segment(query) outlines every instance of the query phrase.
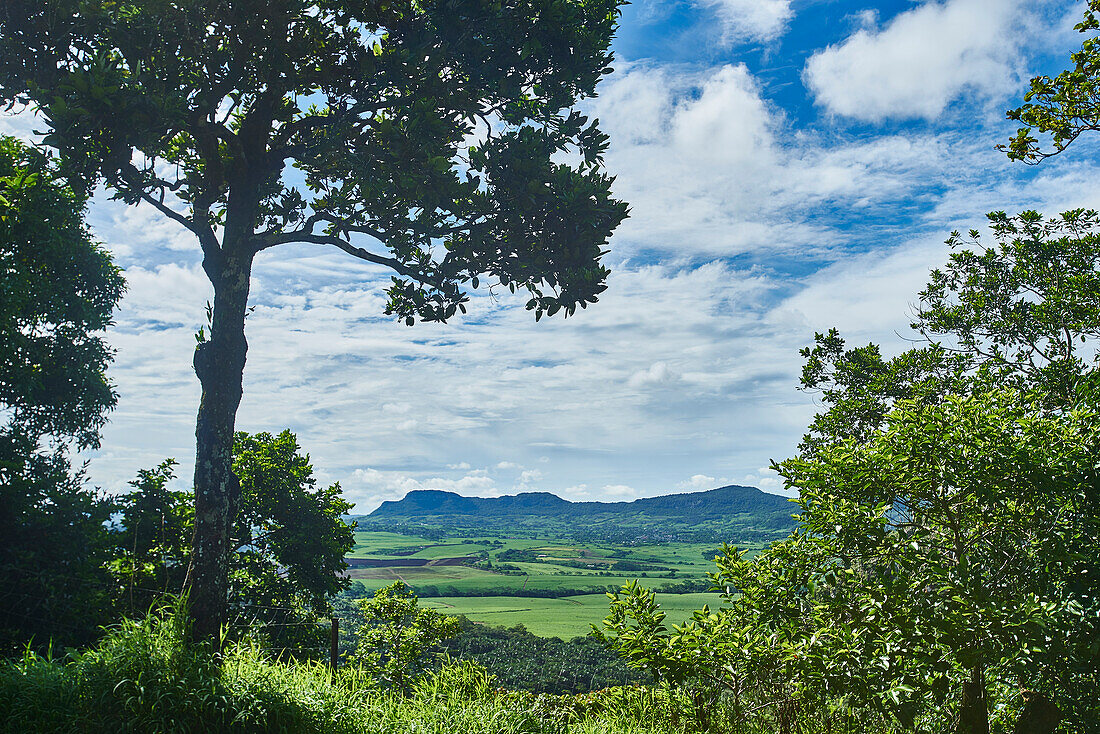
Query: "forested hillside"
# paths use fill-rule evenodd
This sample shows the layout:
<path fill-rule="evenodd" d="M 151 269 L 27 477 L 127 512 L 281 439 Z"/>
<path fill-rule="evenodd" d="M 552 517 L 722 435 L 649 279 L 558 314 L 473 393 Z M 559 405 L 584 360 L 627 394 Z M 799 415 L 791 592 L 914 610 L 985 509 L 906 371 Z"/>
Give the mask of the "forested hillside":
<path fill-rule="evenodd" d="M 640 537 L 670 537 L 708 539 L 718 541 L 732 539 L 758 540 L 782 537 L 793 527 L 792 506 L 788 499 L 753 487 L 727 486 L 711 490 L 638 499 L 630 502 L 571 502 L 548 492 L 528 493 L 492 498 L 466 497 L 450 492 L 435 490 L 414 490 L 398 501 L 386 501 L 369 515 L 357 517 L 363 525 L 412 524 L 425 527 L 465 528 L 506 532 L 536 532 L 564 536 L 621 537 L 630 534 Z"/>

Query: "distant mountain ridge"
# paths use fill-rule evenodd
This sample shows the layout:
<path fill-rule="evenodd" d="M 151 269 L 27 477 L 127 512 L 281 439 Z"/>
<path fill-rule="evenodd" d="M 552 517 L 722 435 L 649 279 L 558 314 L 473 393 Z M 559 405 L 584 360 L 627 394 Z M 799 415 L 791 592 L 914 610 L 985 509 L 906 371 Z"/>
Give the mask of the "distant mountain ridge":
<path fill-rule="evenodd" d="M 523 527 L 533 523 L 550 522 L 598 526 L 605 525 L 687 530 L 705 527 L 746 534 L 771 536 L 784 533 L 794 526 L 791 516 L 795 509 L 787 498 L 765 492 L 755 487 L 729 485 L 706 491 L 666 495 L 623 502 L 571 502 L 548 492 L 531 492 L 492 498 L 468 497 L 444 490 L 412 490 L 401 500 L 383 502 L 381 506 L 364 518 L 369 521 L 404 521 L 428 525 L 452 525 L 476 527 L 506 527 L 505 521 Z"/>

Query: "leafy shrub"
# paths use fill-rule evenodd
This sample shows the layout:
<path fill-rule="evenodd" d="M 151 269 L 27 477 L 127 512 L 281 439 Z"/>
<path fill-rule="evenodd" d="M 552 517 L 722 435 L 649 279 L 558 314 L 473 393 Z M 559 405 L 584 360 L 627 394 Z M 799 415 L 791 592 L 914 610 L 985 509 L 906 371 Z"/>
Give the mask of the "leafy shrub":
<path fill-rule="evenodd" d="M 461 628 L 457 618 L 443 615 L 433 609 L 420 608 L 415 594 L 401 581 L 377 590 L 373 597 L 360 602 L 364 621 L 358 632 L 358 645 L 350 663 L 358 666 L 380 685 L 393 687 L 406 694 L 431 668 L 437 653 L 438 643 L 457 634 Z"/>

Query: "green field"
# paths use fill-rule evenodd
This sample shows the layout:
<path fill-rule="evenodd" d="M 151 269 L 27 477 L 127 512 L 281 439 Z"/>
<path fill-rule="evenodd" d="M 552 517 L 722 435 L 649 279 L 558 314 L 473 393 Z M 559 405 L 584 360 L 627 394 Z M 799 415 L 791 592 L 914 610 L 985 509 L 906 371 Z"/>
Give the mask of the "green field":
<path fill-rule="evenodd" d="M 522 624 L 532 633 L 546 637 L 556 636 L 565 639 L 588 634 L 591 624 L 600 622 L 608 613 L 608 598 L 603 593 L 551 599 L 499 596 L 493 597 L 442 597 L 422 600 L 422 606 L 433 608 L 449 614 L 464 615 L 474 622 L 491 625 L 511 626 Z M 715 607 L 719 602 L 719 595 L 706 593 L 658 595 L 658 600 L 669 624 L 683 622 L 691 617 L 692 612 L 706 604 Z"/>
<path fill-rule="evenodd" d="M 686 580 L 686 577 L 669 580 L 657 578 L 652 579 L 640 578 L 637 574 L 623 575 L 588 573 L 568 574 L 555 567 L 548 567 L 541 564 L 529 564 L 530 574 L 526 576 L 495 573 L 465 566 L 434 566 L 415 568 L 403 567 L 364 569 L 354 569 L 348 572 L 351 578 L 361 581 L 367 589 L 373 590 L 400 580 L 416 590 L 430 585 L 444 592 L 451 587 L 461 593 L 487 588 L 500 589 L 503 594 L 509 589 L 549 590 L 589 588 L 619 587 L 631 580 L 638 579 L 650 586 L 659 586 L 673 581 Z"/>
<path fill-rule="evenodd" d="M 457 537 L 432 538 L 388 532 L 358 532 L 349 559 L 392 560 L 396 565 L 349 569 L 348 574 L 368 591 L 402 580 L 421 596 L 423 605 L 467 616 L 475 622 L 508 626 L 522 624 L 537 635 L 566 637 L 587 634 L 590 624 L 599 622 L 607 614 L 608 602 L 604 592 L 636 579 L 644 586 L 658 590 L 672 586 L 699 592 L 706 573 L 714 570 L 715 543 L 624 544 L 580 542 L 558 538 L 513 538 L 455 534 Z M 705 603 L 715 604 L 718 596 L 708 593 L 662 593 L 659 599 L 671 622 L 682 622 Z M 556 599 L 524 594 L 563 594 Z M 429 565 L 417 566 L 399 564 L 419 561 Z"/>
<path fill-rule="evenodd" d="M 355 544 L 348 558 L 421 558 L 426 559 L 486 555 L 494 562 L 502 562 L 497 558 L 505 551 L 531 551 L 540 556 L 541 565 L 553 566 L 555 561 L 591 562 L 595 567 L 604 566 L 610 568 L 622 560 L 664 566 L 678 571 L 702 573 L 714 567 L 709 558 L 704 559 L 703 552 L 716 549 L 716 543 L 671 543 L 658 545 L 581 543 L 552 538 L 508 538 L 468 536 L 457 538 L 433 539 L 387 532 L 370 532 L 356 531 Z M 577 572 L 575 568 L 557 567 L 568 572 Z"/>

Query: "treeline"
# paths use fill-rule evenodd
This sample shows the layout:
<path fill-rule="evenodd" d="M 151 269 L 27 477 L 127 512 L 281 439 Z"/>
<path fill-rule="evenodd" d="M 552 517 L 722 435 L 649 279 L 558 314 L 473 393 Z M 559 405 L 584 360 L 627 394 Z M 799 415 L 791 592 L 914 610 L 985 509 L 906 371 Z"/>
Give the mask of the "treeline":
<path fill-rule="evenodd" d="M 619 585 L 549 588 L 540 589 L 528 588 L 519 588 L 512 586 L 480 586 L 468 588 L 461 588 L 450 585 L 427 585 L 413 587 L 420 598 L 453 597 L 487 597 L 506 596 L 530 598 L 545 598 L 550 599 L 593 594 L 614 593 L 622 589 Z M 674 594 L 699 593 L 709 591 L 711 587 L 710 581 L 705 579 L 691 579 L 655 587 L 661 593 Z"/>
<path fill-rule="evenodd" d="M 671 567 L 637 561 L 616 558 L 614 563 L 588 561 L 581 559 L 550 559 L 542 558 L 532 549 L 507 549 L 497 553 L 496 558 L 500 561 L 509 562 L 522 562 L 545 563 L 572 568 L 585 569 L 601 568 L 616 571 L 672 571 Z"/>
<path fill-rule="evenodd" d="M 463 533 L 460 529 L 431 527 L 408 522 L 388 522 L 372 521 L 361 515 L 350 515 L 343 518 L 346 524 L 355 526 L 359 531 L 374 532 L 386 532 L 437 541 L 472 534 L 468 532 Z M 491 536 L 495 533 L 476 533 L 480 535 Z"/>
<path fill-rule="evenodd" d="M 526 520 L 524 524 L 503 529 L 493 525 L 428 525 L 402 520 L 379 520 L 357 515 L 344 518 L 347 523 L 355 522 L 359 530 L 374 532 L 388 532 L 432 540 L 467 538 L 473 536 L 509 539 L 540 539 L 550 538 L 587 543 L 609 543 L 627 545 L 659 545 L 671 543 L 721 543 L 726 542 L 750 545 L 770 542 L 785 536 L 790 528 L 754 529 L 719 524 L 679 528 L 675 526 L 650 524 L 628 525 L 616 524 L 576 527 L 564 522 L 534 518 Z"/>

